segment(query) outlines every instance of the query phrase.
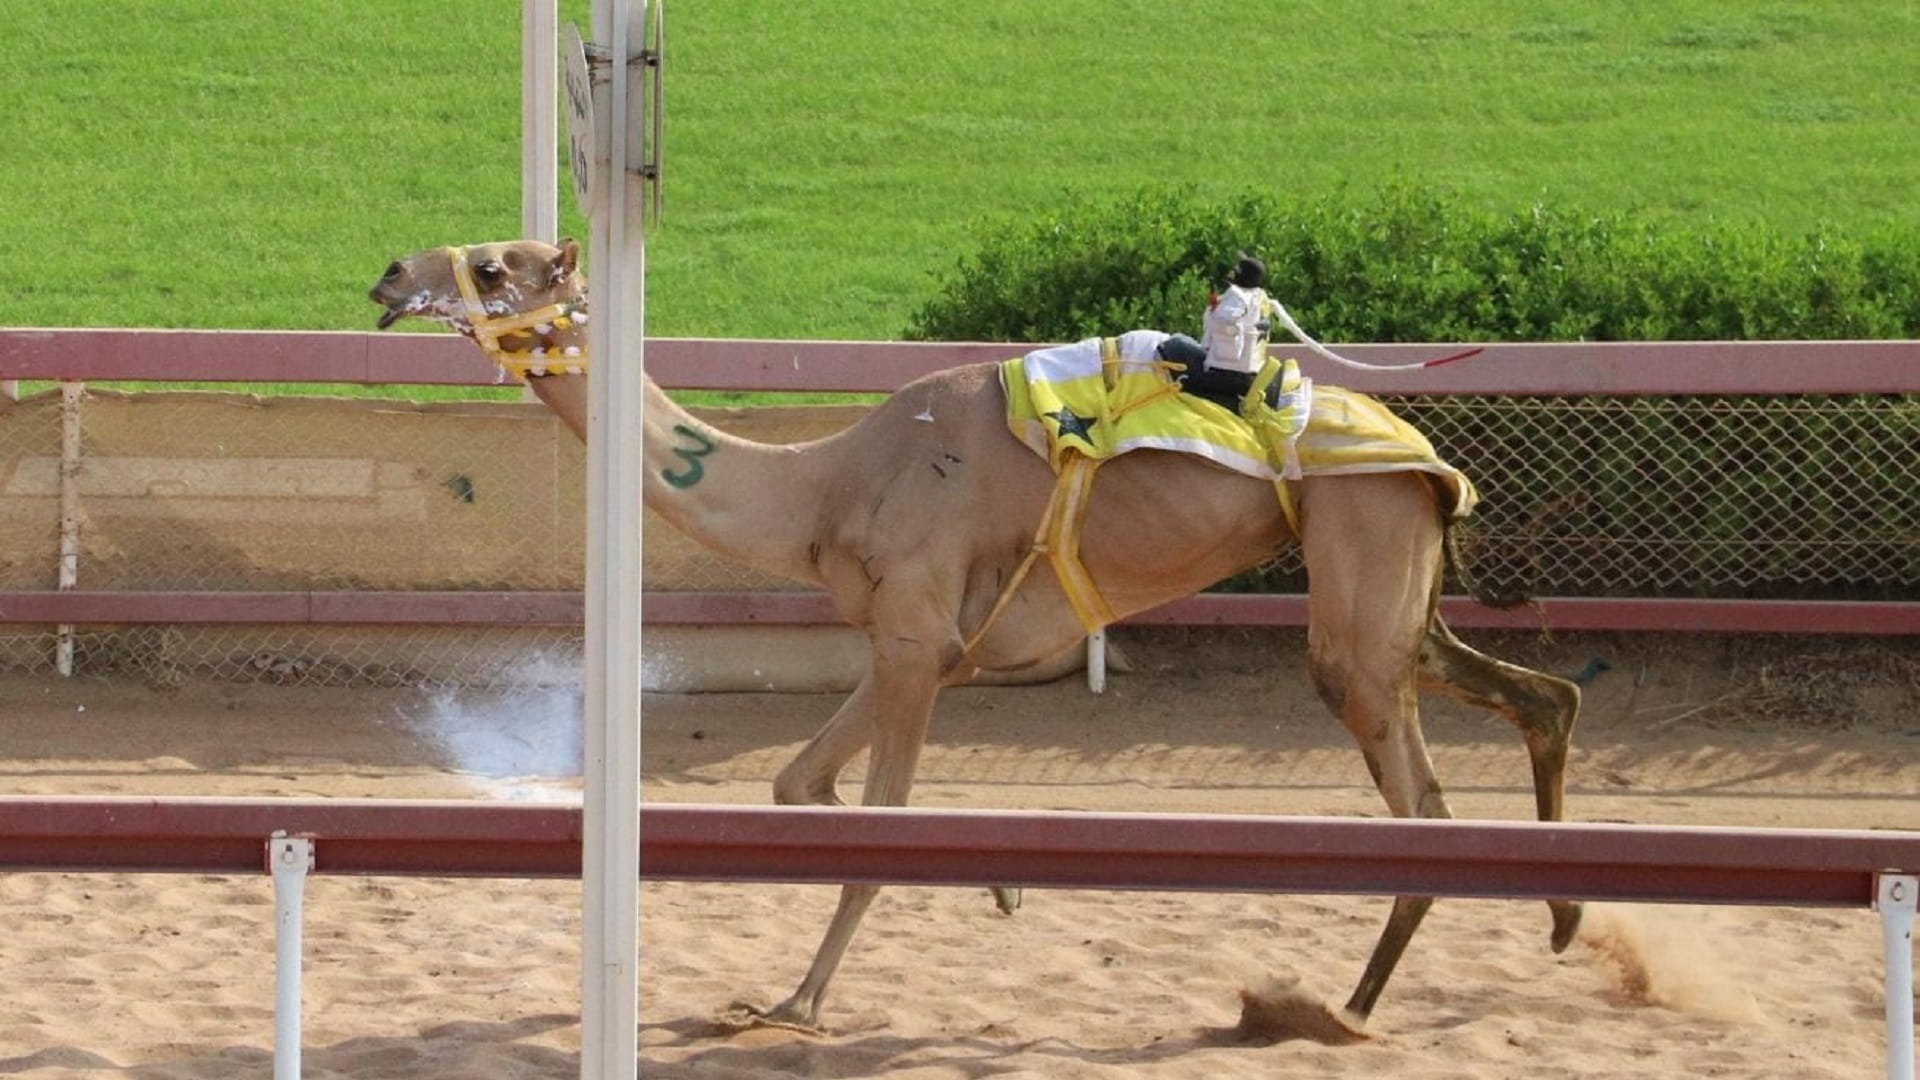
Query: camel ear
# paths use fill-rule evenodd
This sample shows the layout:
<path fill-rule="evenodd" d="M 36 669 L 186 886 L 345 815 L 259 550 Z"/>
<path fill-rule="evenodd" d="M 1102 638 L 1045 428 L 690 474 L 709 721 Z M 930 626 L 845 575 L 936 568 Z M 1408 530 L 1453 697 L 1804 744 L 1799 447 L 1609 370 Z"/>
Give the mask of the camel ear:
<path fill-rule="evenodd" d="M 573 238 L 569 237 L 562 240 L 559 246 L 559 254 L 551 272 L 552 280 L 557 283 L 566 279 L 574 273 L 578 266 L 579 246 Z"/>

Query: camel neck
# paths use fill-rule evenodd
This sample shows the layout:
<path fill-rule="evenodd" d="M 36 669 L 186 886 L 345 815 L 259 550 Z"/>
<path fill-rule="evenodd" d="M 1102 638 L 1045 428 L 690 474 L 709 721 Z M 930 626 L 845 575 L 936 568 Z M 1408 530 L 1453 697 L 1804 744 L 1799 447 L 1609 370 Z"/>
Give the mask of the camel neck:
<path fill-rule="evenodd" d="M 643 496 L 646 507 L 702 545 L 761 570 L 787 578 L 818 583 L 820 574 L 809 555 L 818 528 L 804 493 L 815 490 L 817 443 L 793 446 L 760 444 L 721 432 L 673 402 L 651 379 L 646 379 Z M 587 424 L 587 380 L 585 376 L 550 376 L 530 381 L 535 394 L 584 441 Z"/>

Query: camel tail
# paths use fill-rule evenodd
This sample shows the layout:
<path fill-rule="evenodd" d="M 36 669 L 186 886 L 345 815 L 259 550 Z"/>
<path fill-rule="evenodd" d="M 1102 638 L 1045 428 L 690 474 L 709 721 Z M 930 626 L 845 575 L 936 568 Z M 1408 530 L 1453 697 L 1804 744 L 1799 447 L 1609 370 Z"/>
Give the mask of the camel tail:
<path fill-rule="evenodd" d="M 1525 588 L 1517 585 L 1488 585 L 1477 576 L 1462 552 L 1459 539 L 1461 519 L 1447 518 L 1443 524 L 1444 560 L 1451 568 L 1464 589 L 1478 602 L 1497 609 L 1508 609 L 1528 604 L 1533 598 Z"/>

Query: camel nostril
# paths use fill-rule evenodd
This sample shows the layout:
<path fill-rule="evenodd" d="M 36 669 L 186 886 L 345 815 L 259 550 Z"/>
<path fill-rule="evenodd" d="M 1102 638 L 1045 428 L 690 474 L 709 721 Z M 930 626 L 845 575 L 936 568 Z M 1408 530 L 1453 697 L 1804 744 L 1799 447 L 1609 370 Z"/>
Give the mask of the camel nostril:
<path fill-rule="evenodd" d="M 403 269 L 400 263 L 396 261 L 389 264 L 382 278 L 383 281 L 391 281 L 399 277 L 402 273 Z"/>

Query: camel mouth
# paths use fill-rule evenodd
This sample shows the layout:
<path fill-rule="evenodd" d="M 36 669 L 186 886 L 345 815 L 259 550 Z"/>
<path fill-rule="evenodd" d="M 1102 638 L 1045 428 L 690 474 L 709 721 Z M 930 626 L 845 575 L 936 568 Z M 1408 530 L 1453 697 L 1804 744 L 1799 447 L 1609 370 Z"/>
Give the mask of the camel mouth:
<path fill-rule="evenodd" d="M 383 281 L 368 291 L 367 296 L 370 301 L 380 306 L 382 310 L 376 324 L 378 330 L 386 330 L 400 319 L 408 315 L 413 306 L 406 297 L 395 297 Z"/>
<path fill-rule="evenodd" d="M 384 309 L 378 318 L 376 324 L 377 329 L 384 331 L 403 318 L 430 315 L 434 307 L 428 294 L 421 292 L 408 295 L 396 296 L 380 285 L 369 291 L 369 299 Z"/>

